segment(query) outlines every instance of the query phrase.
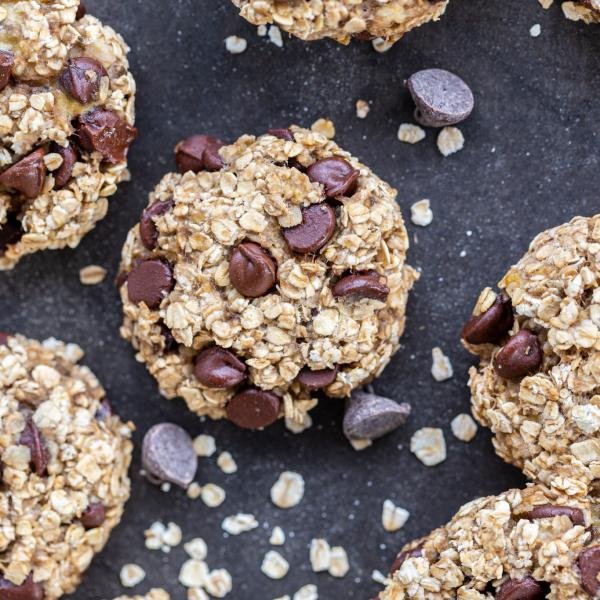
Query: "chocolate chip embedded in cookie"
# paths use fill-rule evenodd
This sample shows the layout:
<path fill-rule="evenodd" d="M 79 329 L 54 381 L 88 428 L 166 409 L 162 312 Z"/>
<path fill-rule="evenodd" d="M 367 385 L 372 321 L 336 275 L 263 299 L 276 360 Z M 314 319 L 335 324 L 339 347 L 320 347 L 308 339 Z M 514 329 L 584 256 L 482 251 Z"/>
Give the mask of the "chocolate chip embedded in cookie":
<path fill-rule="evenodd" d="M 215 137 L 196 135 L 177 145 L 177 161 L 182 172 L 167 175 L 154 190 L 138 224 L 129 233 L 122 255 L 120 290 L 124 308 L 123 336 L 132 341 L 166 398 L 183 397 L 192 411 L 215 418 L 227 418 L 243 428 L 264 428 L 281 416 L 300 423 L 317 401 L 317 392 L 343 398 L 378 375 L 397 349 L 404 326 L 407 295 L 417 275 L 405 262 L 408 239 L 393 189 L 336 144 L 317 133 L 297 127 L 273 130 L 259 137 L 244 135 L 231 145 L 222 145 Z M 220 170 L 207 157 L 208 148 L 216 148 L 222 163 Z"/>

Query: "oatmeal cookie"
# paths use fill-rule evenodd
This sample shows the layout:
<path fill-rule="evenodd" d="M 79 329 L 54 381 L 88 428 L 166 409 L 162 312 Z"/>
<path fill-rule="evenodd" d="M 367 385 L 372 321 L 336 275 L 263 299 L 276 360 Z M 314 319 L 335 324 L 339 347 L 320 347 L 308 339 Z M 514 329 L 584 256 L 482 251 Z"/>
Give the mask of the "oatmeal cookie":
<path fill-rule="evenodd" d="M 480 366 L 470 370 L 470 383 L 474 413 L 479 422 L 492 429 L 494 446 L 501 457 L 521 468 L 528 477 L 546 484 L 570 496 L 584 495 L 590 486 L 594 492 L 600 476 L 600 215 L 589 218 L 576 217 L 569 223 L 543 232 L 534 239 L 525 255 L 499 282 L 500 293 L 485 289 L 480 296 L 472 317 L 463 329 L 463 337 L 468 348 L 480 357 Z"/>
<path fill-rule="evenodd" d="M 127 596 L 120 596 L 113 600 L 170 600 L 170 595 L 164 590 L 160 588 L 154 588 L 149 591 L 145 596 L 135 596 L 131 597 Z"/>
<path fill-rule="evenodd" d="M 406 298 L 418 274 L 404 262 L 409 242 L 393 188 L 323 135 L 294 126 L 257 137 L 245 135 L 229 146 L 209 136 L 193 136 L 178 145 L 176 158 L 181 174 L 167 174 L 152 194 L 139 223 L 129 233 L 122 254 L 121 296 L 124 308 L 123 336 L 130 340 L 167 398 L 183 397 L 192 411 L 215 418 L 226 417 L 241 427 L 264 428 L 281 416 L 302 424 L 308 411 L 316 404 L 315 390 L 322 389 L 329 396 L 344 397 L 379 374 L 397 349 L 404 328 Z"/>
<path fill-rule="evenodd" d="M 3 484 L 0 490 L 0 550 L 2 557 L 0 568 L 0 597 L 53 600 L 73 591 L 95 554 L 103 548 L 111 531 L 120 520 L 130 487 L 127 473 L 132 451 L 130 437 L 132 426 L 124 424 L 113 413 L 98 380 L 87 367 L 76 365 L 83 354 L 78 346 L 51 340 L 41 343 L 16 335 L 0 334 L 0 452 Z"/>
<path fill-rule="evenodd" d="M 588 600 L 600 592 L 600 542 L 592 525 L 598 525 L 598 513 L 593 510 L 588 499 L 566 497 L 539 484 L 522 490 L 511 490 L 500 495 L 477 499 L 463 506 L 452 520 L 426 537 L 406 545 L 394 561 L 386 590 L 379 595 L 380 600 L 403 600 L 413 598 L 423 600 L 489 600 L 540 600 L 545 597 L 554 600 Z"/>
<path fill-rule="evenodd" d="M 255 25 L 275 24 L 284 30 L 304 40 L 312 40 L 329 37 L 347 45 L 354 36 L 361 39 L 382 38 L 389 43 L 395 42 L 410 30 L 432 20 L 438 20 L 446 8 L 449 0 L 313 0 L 309 2 L 304 0 L 232 0 L 239 9 L 242 16 Z"/>
<path fill-rule="evenodd" d="M 579 21 L 583 21 L 588 24 L 593 23 L 600 23 L 600 0 L 580 0 L 579 2 L 573 1 L 562 2 L 562 9 L 566 17 L 572 20 Z"/>
<path fill-rule="evenodd" d="M 106 214 L 109 196 L 115 192 L 118 183 L 128 178 L 126 158 L 128 148 L 135 136 L 134 119 L 135 82 L 128 70 L 127 47 L 121 37 L 94 17 L 85 15 L 77 0 L 19 0 L 0 3 L 0 269 L 12 269 L 22 256 L 40 250 L 76 246 L 84 235 Z"/>

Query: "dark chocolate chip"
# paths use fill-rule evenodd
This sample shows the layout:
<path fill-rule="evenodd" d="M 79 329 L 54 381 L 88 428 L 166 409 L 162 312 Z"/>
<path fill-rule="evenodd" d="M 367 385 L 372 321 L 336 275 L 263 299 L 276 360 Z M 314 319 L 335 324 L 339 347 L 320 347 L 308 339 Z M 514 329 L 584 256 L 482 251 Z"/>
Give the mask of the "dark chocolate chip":
<path fill-rule="evenodd" d="M 45 441 L 42 434 L 33 421 L 30 415 L 27 419 L 26 425 L 19 439 L 19 444 L 26 446 L 30 449 L 31 457 L 31 464 L 35 473 L 41 477 L 46 473 L 47 466 L 50 459 L 50 455 Z"/>
<path fill-rule="evenodd" d="M 226 412 L 228 419 L 241 428 L 254 429 L 264 428 L 271 424 L 278 418 L 281 404 L 281 400 L 277 395 L 272 392 L 255 388 L 248 388 L 238 393 L 232 397 L 226 407 Z"/>
<path fill-rule="evenodd" d="M 326 245 L 333 235 L 336 227 L 336 217 L 335 210 L 328 204 L 326 202 L 311 205 L 302 209 L 302 222 L 296 226 L 282 229 L 283 235 L 291 251 L 301 254 L 313 253 L 319 250 Z"/>
<path fill-rule="evenodd" d="M 95 503 L 91 503 L 81 515 L 80 520 L 85 529 L 90 529 L 100 527 L 104 522 L 106 518 L 106 510 L 103 504 L 97 502 Z"/>
<path fill-rule="evenodd" d="M 0 92 L 8 85 L 11 75 L 15 60 L 14 54 L 10 51 L 6 50 L 0 50 Z"/>
<path fill-rule="evenodd" d="M 21 226 L 21 222 L 19 221 L 14 213 L 12 213 L 7 215 L 7 219 L 5 223 L 0 224 L 0 257 L 4 254 L 10 245 L 17 243 L 23 235 L 23 231 Z"/>
<path fill-rule="evenodd" d="M 400 569 L 403 563 L 409 558 L 415 558 L 422 557 L 423 553 L 422 546 L 420 545 L 415 548 L 411 550 L 407 551 L 403 551 L 398 554 L 395 559 L 390 569 L 390 576 Z"/>
<path fill-rule="evenodd" d="M 497 343 L 506 335 L 513 325 L 514 318 L 511 300 L 504 292 L 497 295 L 493 305 L 483 313 L 479 315 L 471 317 L 462 330 L 462 337 L 471 344 Z"/>
<path fill-rule="evenodd" d="M 578 557 L 577 562 L 581 577 L 582 585 L 587 593 L 594 597 L 600 590 L 600 581 L 598 577 L 600 573 L 600 546 L 596 545 L 583 550 Z"/>
<path fill-rule="evenodd" d="M 506 343 L 496 355 L 493 362 L 497 374 L 505 378 L 515 380 L 520 379 L 536 371 L 540 366 L 542 362 L 542 349 L 536 335 L 527 329 L 522 329 Z"/>
<path fill-rule="evenodd" d="M 6 579 L 0 577 L 0 600 L 44 600 L 45 596 L 44 590 L 41 583 L 34 583 L 31 574 L 23 584 L 17 586 Z"/>
<path fill-rule="evenodd" d="M 76 20 L 79 20 L 83 18 L 87 13 L 87 9 L 83 2 L 80 2 L 76 12 Z"/>
<path fill-rule="evenodd" d="M 7 345 L 8 341 L 11 336 L 9 333 L 0 331 L 0 345 Z"/>
<path fill-rule="evenodd" d="M 175 149 L 176 158 L 176 162 L 179 172 L 184 173 L 191 170 L 195 173 L 206 170 L 211 171 L 218 171 L 223 165 L 218 150 L 225 145 L 222 141 L 212 136 L 206 135 L 193 135 L 178 143 Z"/>
<path fill-rule="evenodd" d="M 95 59 L 83 56 L 79 56 L 68 60 L 64 69 L 59 76 L 59 82 L 61 86 L 67 94 L 82 104 L 86 104 L 96 99 L 98 94 L 102 77 L 107 77 L 108 73 L 102 64 Z"/>
<path fill-rule="evenodd" d="M 273 128 L 268 130 L 268 134 L 283 140 L 290 141 L 294 141 L 294 137 L 293 133 L 290 129 L 286 128 Z"/>
<path fill-rule="evenodd" d="M 468 85 L 459 77 L 448 71 L 440 69 L 426 69 L 413 74 L 407 81 L 408 88 L 416 105 L 415 118 L 421 125 L 432 127 L 443 127 L 461 122 L 470 115 L 474 107 L 474 99 L 473 94 Z"/>
<path fill-rule="evenodd" d="M 46 167 L 44 161 L 45 151 L 43 148 L 39 148 L 9 167 L 5 171 L 0 174 L 0 185 L 20 191 L 29 199 L 36 198 L 41 192 L 45 183 L 46 173 Z"/>
<path fill-rule="evenodd" d="M 330 157 L 318 161 L 314 163 L 307 168 L 307 174 L 310 180 L 321 184 L 324 186 L 326 198 L 334 198 L 340 196 L 352 196 L 356 189 L 360 172 L 352 167 L 346 160 L 340 157 Z"/>
<path fill-rule="evenodd" d="M 338 371 L 338 367 L 316 370 L 312 370 L 305 366 L 299 373 L 297 378 L 300 383 L 309 390 L 316 390 L 324 388 L 328 386 L 334 382 L 337 376 Z"/>
<path fill-rule="evenodd" d="M 161 482 L 170 482 L 185 488 L 191 483 L 197 470 L 198 459 L 194 449 L 192 439 L 184 429 L 172 423 L 160 423 L 151 428 L 144 437 L 142 447 L 142 463 L 144 468 L 150 476 Z"/>
<path fill-rule="evenodd" d="M 355 39 L 361 41 L 371 41 L 377 38 L 366 30 L 364 30 L 364 31 L 352 34 L 353 39 Z"/>
<path fill-rule="evenodd" d="M 204 350 L 198 354 L 195 360 L 194 371 L 195 377 L 201 384 L 211 388 L 227 388 L 235 386 L 245 379 L 246 375 L 246 365 L 241 361 L 229 350 L 216 346 Z"/>
<path fill-rule="evenodd" d="M 150 309 L 154 309 L 158 308 L 164 298 L 170 293 L 174 286 L 173 272 L 171 266 L 166 262 L 160 259 L 148 259 L 140 262 L 134 266 L 128 276 L 128 296 L 131 302 L 136 303 L 144 302 Z"/>
<path fill-rule="evenodd" d="M 164 342 L 164 353 L 170 353 L 175 351 L 178 349 L 179 345 L 177 341 L 174 337 L 171 331 L 164 322 L 161 322 L 161 330 Z"/>
<path fill-rule="evenodd" d="M 229 274 L 231 283 L 239 293 L 246 297 L 256 298 L 264 295 L 272 289 L 277 280 L 277 266 L 270 254 L 259 245 L 253 242 L 242 242 L 233 250 L 229 264 Z"/>
<path fill-rule="evenodd" d="M 526 518 L 530 520 L 545 518 L 552 518 L 552 517 L 565 515 L 570 518 L 570 519 L 574 525 L 585 525 L 585 521 L 583 512 L 580 508 L 547 504 L 536 507 L 526 514 Z"/>
<path fill-rule="evenodd" d="M 353 296 L 357 298 L 370 298 L 385 302 L 389 293 L 389 289 L 387 285 L 381 281 L 380 276 L 374 272 L 365 272 L 348 275 L 343 277 L 337 282 L 333 288 L 333 295 L 335 298 Z"/>
<path fill-rule="evenodd" d="M 154 221 L 154 217 L 158 217 L 163 215 L 173 208 L 174 204 L 174 199 L 167 199 L 169 200 L 157 201 L 144 210 L 141 217 L 139 227 L 140 237 L 143 244 L 147 249 L 152 250 L 156 247 L 159 235 L 158 230 Z"/>
<path fill-rule="evenodd" d="M 535 580 L 529 575 L 522 579 L 510 579 L 501 585 L 496 594 L 496 600 L 544 600 L 546 593 L 546 586 L 542 583 Z"/>
<path fill-rule="evenodd" d="M 53 173 L 55 181 L 55 189 L 61 189 L 65 187 L 71 179 L 73 168 L 78 159 L 78 154 L 74 146 L 69 142 L 67 146 L 61 146 L 57 144 L 53 144 L 52 151 L 57 153 L 62 157 L 63 161 L 60 167 L 55 171 Z"/>
<path fill-rule="evenodd" d="M 91 152 L 96 151 L 100 153 L 105 161 L 114 164 L 124 162 L 130 145 L 136 137 L 137 130 L 120 117 L 115 111 L 97 108 L 78 117 L 76 132 L 81 148 Z"/>
<path fill-rule="evenodd" d="M 100 405 L 95 415 L 96 420 L 101 421 L 105 421 L 113 415 L 114 411 L 112 405 L 108 399 L 105 397 L 100 400 Z"/>

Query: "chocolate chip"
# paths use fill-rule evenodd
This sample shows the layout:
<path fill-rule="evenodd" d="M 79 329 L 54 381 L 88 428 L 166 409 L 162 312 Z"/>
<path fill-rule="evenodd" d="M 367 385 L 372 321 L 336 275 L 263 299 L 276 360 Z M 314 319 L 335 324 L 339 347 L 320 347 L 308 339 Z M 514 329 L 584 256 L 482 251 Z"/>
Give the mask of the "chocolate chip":
<path fill-rule="evenodd" d="M 80 520 L 85 529 L 90 529 L 100 527 L 104 522 L 106 518 L 106 510 L 103 504 L 97 502 L 95 503 L 91 503 L 81 515 Z"/>
<path fill-rule="evenodd" d="M 325 202 L 311 205 L 302 209 L 302 222 L 296 226 L 282 229 L 283 235 L 291 251 L 301 254 L 313 253 L 324 247 L 332 237 L 336 227 L 336 217 L 335 210 Z"/>
<path fill-rule="evenodd" d="M 328 386 L 334 382 L 337 376 L 338 371 L 338 367 L 316 370 L 312 370 L 305 366 L 299 373 L 297 379 L 301 384 L 309 390 L 316 390 L 324 388 Z"/>
<path fill-rule="evenodd" d="M 107 77 L 108 73 L 101 63 L 95 59 L 83 56 L 79 56 L 68 60 L 64 69 L 59 76 L 59 82 L 61 86 L 67 94 L 82 104 L 86 104 L 97 98 L 98 93 L 102 77 Z"/>
<path fill-rule="evenodd" d="M 522 579 L 511 579 L 502 584 L 496 594 L 496 600 L 544 600 L 546 593 L 546 586 L 529 576 Z"/>
<path fill-rule="evenodd" d="M 253 242 L 243 242 L 233 250 L 229 264 L 229 274 L 231 283 L 239 293 L 246 297 L 256 298 L 264 295 L 272 289 L 277 279 L 277 265 L 271 256 L 260 245 Z"/>
<path fill-rule="evenodd" d="M 151 428 L 144 437 L 142 447 L 142 463 L 144 468 L 150 476 L 161 482 L 170 482 L 185 488 L 191 483 L 197 470 L 198 459 L 193 447 L 192 439 L 184 429 L 172 423 L 160 423 Z"/>
<path fill-rule="evenodd" d="M 293 133 L 290 129 L 286 128 L 273 128 L 268 130 L 268 134 L 283 140 L 290 141 L 295 141 Z"/>
<path fill-rule="evenodd" d="M 352 34 L 353 39 L 355 39 L 361 41 L 371 41 L 377 38 L 366 30 L 363 31 Z"/>
<path fill-rule="evenodd" d="M 70 180 L 74 166 L 78 159 L 78 155 L 74 145 L 69 142 L 67 146 L 61 146 L 57 144 L 53 144 L 52 151 L 57 153 L 62 157 L 63 161 L 60 167 L 53 172 L 55 183 L 55 188 L 60 189 L 64 188 Z"/>
<path fill-rule="evenodd" d="M 420 545 L 415 548 L 411 550 L 407 551 L 403 551 L 398 554 L 392 564 L 390 571 L 390 576 L 400 569 L 403 563 L 409 558 L 422 557 L 423 555 L 422 545 Z"/>
<path fill-rule="evenodd" d="M 153 219 L 166 213 L 174 207 L 174 199 L 167 199 L 169 200 L 157 201 L 144 210 L 140 219 L 139 230 L 141 240 L 146 249 L 153 250 L 156 246 L 159 234 L 155 223 Z"/>
<path fill-rule="evenodd" d="M 21 224 L 14 213 L 12 213 L 7 215 L 7 219 L 5 223 L 0 224 L 0 257 L 4 254 L 9 246 L 18 242 L 23 234 Z"/>
<path fill-rule="evenodd" d="M 530 520 L 545 518 L 551 518 L 557 516 L 565 515 L 568 516 L 574 525 L 585 525 L 585 521 L 583 511 L 580 509 L 575 507 L 561 506 L 547 504 L 536 507 L 526 514 L 526 518 Z"/>
<path fill-rule="evenodd" d="M 594 597 L 600 590 L 600 581 L 598 577 L 600 573 L 600 546 L 596 545 L 588 548 L 581 552 L 577 560 L 577 564 L 579 568 L 581 577 L 582 585 L 586 592 Z"/>
<path fill-rule="evenodd" d="M 80 3 L 76 12 L 76 20 L 79 20 L 83 18 L 87 13 L 87 9 L 85 5 L 81 2 Z"/>
<path fill-rule="evenodd" d="M 431 127 L 443 127 L 461 122 L 470 115 L 474 107 L 474 99 L 473 94 L 468 85 L 459 77 L 448 71 L 440 69 L 425 69 L 414 74 L 407 80 L 407 86 L 416 105 L 415 118 L 421 125 Z"/>
<path fill-rule="evenodd" d="M 45 149 L 39 148 L 16 163 L 12 165 L 0 174 L 0 185 L 20 191 L 29 199 L 36 198 L 41 192 L 45 183 L 46 173 L 46 169 L 44 161 Z"/>
<path fill-rule="evenodd" d="M 35 424 L 31 416 L 27 418 L 26 425 L 19 439 L 19 445 L 27 446 L 30 450 L 31 458 L 31 464 L 35 473 L 40 477 L 45 474 L 48 463 L 50 459 L 50 455 L 45 441 L 40 431 Z"/>
<path fill-rule="evenodd" d="M 9 333 L 0 331 L 0 345 L 7 345 L 8 341 L 11 336 Z"/>
<path fill-rule="evenodd" d="M 355 390 L 346 403 L 343 425 L 344 434 L 350 439 L 376 439 L 387 434 L 405 423 L 411 412 L 411 406 L 407 403 L 399 403 L 387 398 L 361 390 Z"/>
<path fill-rule="evenodd" d="M 281 400 L 277 395 L 272 392 L 256 388 L 248 388 L 238 393 L 232 397 L 226 407 L 226 412 L 228 419 L 241 428 L 254 429 L 258 429 L 266 427 L 271 424 L 278 418 L 281 404 Z"/>
<path fill-rule="evenodd" d="M 137 130 L 120 117 L 115 111 L 98 108 L 78 117 L 76 132 L 81 148 L 91 152 L 96 151 L 100 153 L 105 161 L 114 164 L 124 162 L 130 145 L 136 137 Z"/>
<path fill-rule="evenodd" d="M 365 272 L 348 275 L 341 278 L 335 285 L 332 292 L 335 298 L 353 296 L 357 298 L 370 298 L 385 302 L 389 293 L 389 289 L 387 285 L 381 281 L 380 276 L 374 272 Z"/>
<path fill-rule="evenodd" d="M 41 583 L 34 583 L 31 575 L 29 575 L 25 582 L 18 586 L 3 578 L 0 578 L 0 596 L 1 600 L 44 600 L 45 596 L 44 590 Z"/>
<path fill-rule="evenodd" d="M 511 300 L 504 292 L 497 295 L 493 305 L 483 313 L 479 315 L 471 317 L 462 330 L 462 337 L 471 344 L 497 343 L 506 335 L 513 325 L 514 318 Z"/>
<path fill-rule="evenodd" d="M 497 374 L 504 378 L 516 380 L 524 377 L 536 371 L 540 366 L 542 362 L 542 350 L 539 342 L 537 336 L 528 330 L 522 329 L 506 343 L 496 355 L 493 362 Z"/>
<path fill-rule="evenodd" d="M 161 330 L 164 342 L 163 348 L 165 353 L 170 353 L 178 350 L 179 345 L 177 341 L 174 337 L 171 331 L 164 322 L 161 322 Z"/>
<path fill-rule="evenodd" d="M 0 91 L 2 91 L 9 83 L 15 61 L 14 54 L 10 51 L 4 50 L 0 50 Z"/>
<path fill-rule="evenodd" d="M 112 405 L 108 399 L 105 397 L 101 399 L 99 407 L 95 414 L 96 420 L 101 421 L 105 421 L 114 414 Z"/>
<path fill-rule="evenodd" d="M 324 185 L 326 198 L 334 198 L 340 196 L 349 196 L 353 195 L 356 189 L 360 172 L 352 167 L 346 160 L 340 157 L 332 157 L 320 160 L 314 163 L 307 168 L 307 174 L 310 180 Z"/>
<path fill-rule="evenodd" d="M 196 358 L 194 368 L 194 373 L 196 378 L 201 384 L 211 388 L 226 388 L 234 386 L 238 384 L 246 378 L 246 365 L 241 361 L 230 351 L 224 348 L 214 346 L 200 352 Z"/>
<path fill-rule="evenodd" d="M 174 287 L 174 281 L 172 268 L 168 263 L 160 259 L 149 259 L 138 262 L 131 271 L 128 276 L 128 296 L 131 302 L 136 303 L 144 302 L 151 310 L 158 308 L 163 299 L 167 296 Z"/>
<path fill-rule="evenodd" d="M 212 136 L 206 135 L 193 135 L 178 143 L 175 149 L 176 158 L 176 162 L 179 172 L 184 173 L 191 170 L 195 173 L 206 170 L 211 171 L 218 171 L 223 165 L 218 150 L 225 145 L 222 141 Z"/>

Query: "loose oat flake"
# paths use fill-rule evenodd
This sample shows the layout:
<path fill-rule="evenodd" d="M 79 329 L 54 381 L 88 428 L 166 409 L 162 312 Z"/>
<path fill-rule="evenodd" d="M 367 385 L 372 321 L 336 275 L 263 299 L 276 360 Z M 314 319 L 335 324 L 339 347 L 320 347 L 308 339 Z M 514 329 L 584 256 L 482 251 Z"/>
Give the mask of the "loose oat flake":
<path fill-rule="evenodd" d="M 356 116 L 361 119 L 365 119 L 368 115 L 370 111 L 370 107 L 368 102 L 364 100 L 360 99 L 356 103 Z"/>
<path fill-rule="evenodd" d="M 476 435 L 478 427 L 473 418 L 467 414 L 458 414 L 451 422 L 451 429 L 456 438 L 465 442 L 470 442 Z"/>
<path fill-rule="evenodd" d="M 415 432 L 411 439 L 410 450 L 427 466 L 434 466 L 442 462 L 446 459 L 446 446 L 444 436 L 442 430 L 438 428 L 425 427 Z"/>
<path fill-rule="evenodd" d="M 453 377 L 453 368 L 449 359 L 438 346 L 432 349 L 432 361 L 431 374 L 436 381 L 441 382 Z"/>
<path fill-rule="evenodd" d="M 402 123 L 399 128 L 397 136 L 399 141 L 407 143 L 414 144 L 419 142 L 423 140 L 426 136 L 425 130 L 418 126 L 413 124 L 407 123 Z"/>
<path fill-rule="evenodd" d="M 267 552 L 263 560 L 261 567 L 261 571 L 271 579 L 281 579 L 286 576 L 289 570 L 289 564 L 285 558 L 282 555 L 275 551 L 272 550 Z"/>
<path fill-rule="evenodd" d="M 315 572 L 321 572 L 329 570 L 331 562 L 331 548 L 326 540 L 319 538 L 315 538 L 311 540 L 309 555 L 312 570 Z"/>
<path fill-rule="evenodd" d="M 194 449 L 197 455 L 201 457 L 209 457 L 213 455 L 216 451 L 216 446 L 215 437 L 208 435 L 199 435 L 194 439 L 193 444 Z"/>
<path fill-rule="evenodd" d="M 222 529 L 232 535 L 238 535 L 242 533 L 250 531 L 258 527 L 258 523 L 253 514 L 249 514 L 239 513 L 238 514 L 231 516 L 225 518 L 222 523 Z"/>
<path fill-rule="evenodd" d="M 294 472 L 286 471 L 279 476 L 277 481 L 271 489 L 271 499 L 274 504 L 280 508 L 288 509 L 297 506 L 301 501 L 304 495 L 305 483 L 303 477 L 299 474 Z"/>
<path fill-rule="evenodd" d="M 332 121 L 324 118 L 320 118 L 311 125 L 311 130 L 316 133 L 320 133 L 329 139 L 333 139 L 335 136 L 335 127 Z"/>
<path fill-rule="evenodd" d="M 277 546 L 285 544 L 286 537 L 284 531 L 279 526 L 275 526 L 271 534 L 269 541 L 270 545 L 275 545 Z"/>
<path fill-rule="evenodd" d="M 244 52 L 247 48 L 247 42 L 244 38 L 237 36 L 233 35 L 225 38 L 225 46 L 228 52 L 232 54 L 240 54 Z"/>
<path fill-rule="evenodd" d="M 145 571 L 139 565 L 132 563 L 123 565 L 121 569 L 120 574 L 120 580 L 123 587 L 131 588 L 134 587 L 140 583 L 145 579 L 146 575 Z"/>
<path fill-rule="evenodd" d="M 210 483 L 203 486 L 200 494 L 201 498 L 205 504 L 209 507 L 214 508 L 220 506 L 224 502 L 226 495 L 225 490 L 219 486 L 215 484 Z"/>
<path fill-rule="evenodd" d="M 84 285 L 96 285 L 102 283 L 106 277 L 107 271 L 106 269 L 98 265 L 90 265 L 80 269 L 79 274 L 80 282 Z"/>
<path fill-rule="evenodd" d="M 405 509 L 397 506 L 390 499 L 386 499 L 383 504 L 382 517 L 382 522 L 384 529 L 388 532 L 395 532 L 402 528 L 408 520 L 410 513 Z"/>
<path fill-rule="evenodd" d="M 430 201 L 427 199 L 423 199 L 412 204 L 411 209 L 411 220 L 416 225 L 424 227 L 430 225 L 433 219 L 433 213 L 430 206 Z"/>
<path fill-rule="evenodd" d="M 445 157 L 449 156 L 463 149 L 465 140 L 461 130 L 456 127 L 444 127 L 440 132 L 437 139 L 437 146 L 441 154 Z"/>

